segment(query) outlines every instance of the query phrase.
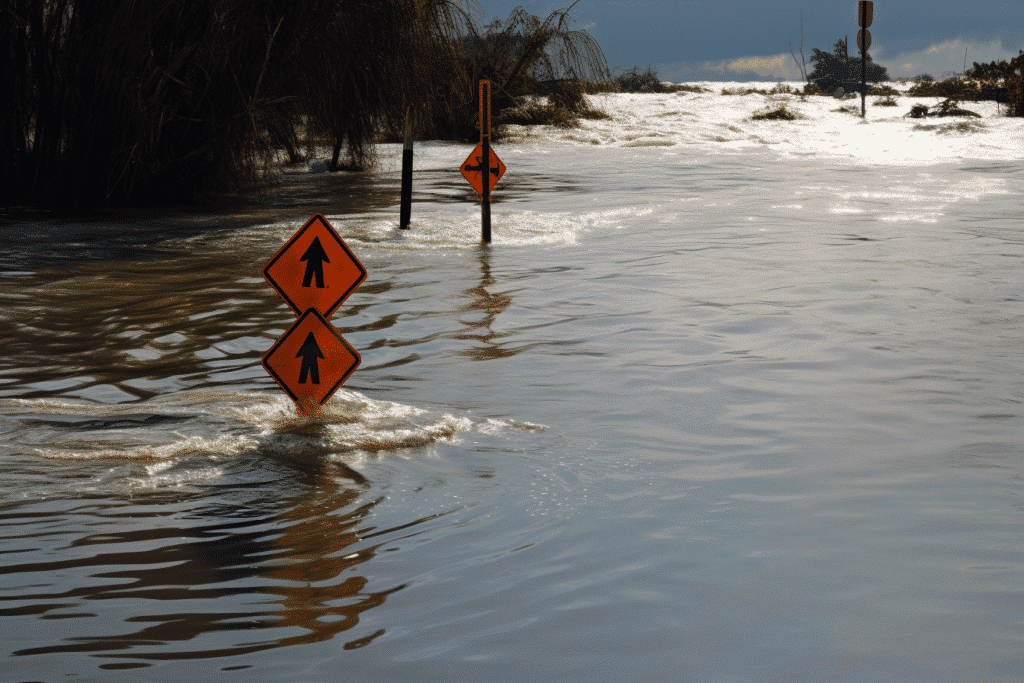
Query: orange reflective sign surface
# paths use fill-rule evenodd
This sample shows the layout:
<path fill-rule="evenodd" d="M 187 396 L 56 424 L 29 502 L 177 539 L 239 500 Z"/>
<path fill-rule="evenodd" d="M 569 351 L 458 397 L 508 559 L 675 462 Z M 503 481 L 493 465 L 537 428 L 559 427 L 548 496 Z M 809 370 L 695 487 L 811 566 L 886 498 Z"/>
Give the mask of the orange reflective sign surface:
<path fill-rule="evenodd" d="M 267 371 L 293 400 L 302 405 L 310 406 L 321 405 L 341 386 L 358 366 L 361 360 L 358 353 L 317 310 L 309 308 L 282 336 L 263 357 L 262 364 Z"/>
<path fill-rule="evenodd" d="M 459 169 L 481 197 L 483 193 L 482 177 L 484 168 L 482 162 L 483 146 L 481 141 Z M 497 182 L 505 172 L 506 167 L 497 156 L 492 146 L 490 152 L 490 160 L 488 177 L 490 181 L 489 191 L 492 191 Z"/>
<path fill-rule="evenodd" d="M 263 269 L 263 276 L 279 293 L 298 316 L 312 307 L 325 317 L 330 316 L 367 276 L 365 269 L 334 229 L 322 215 L 316 214 L 292 236 Z"/>
<path fill-rule="evenodd" d="M 871 44 L 871 37 L 870 32 L 866 29 L 859 29 L 857 36 L 857 44 L 859 49 L 863 51 L 867 51 Z"/>
<path fill-rule="evenodd" d="M 858 25 L 865 28 L 870 27 L 872 23 L 873 15 L 873 2 L 870 0 L 860 0 L 858 4 Z"/>

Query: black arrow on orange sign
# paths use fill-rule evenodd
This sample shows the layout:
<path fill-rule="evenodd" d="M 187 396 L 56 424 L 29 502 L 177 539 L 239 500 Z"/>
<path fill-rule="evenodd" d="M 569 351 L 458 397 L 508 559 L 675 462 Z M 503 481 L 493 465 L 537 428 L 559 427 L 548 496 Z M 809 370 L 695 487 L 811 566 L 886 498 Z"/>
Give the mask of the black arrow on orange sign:
<path fill-rule="evenodd" d="M 475 157 L 479 165 L 472 166 L 467 164 L 465 167 L 465 170 L 471 172 L 478 172 L 482 173 L 485 167 L 482 156 Z M 490 168 L 490 172 L 494 175 L 497 176 L 499 172 L 499 167 L 495 166 Z"/>
<path fill-rule="evenodd" d="M 301 261 L 306 261 L 306 267 L 301 287 L 309 287 L 315 275 L 317 288 L 324 288 L 324 284 L 323 263 L 331 263 L 318 237 L 315 237 L 311 244 L 299 259 Z"/>
<path fill-rule="evenodd" d="M 318 362 L 317 359 L 323 359 L 325 356 L 317 343 L 313 333 L 310 331 L 295 357 L 302 358 L 300 369 L 299 383 L 304 384 L 309 376 L 311 383 L 316 384 L 320 383 Z"/>

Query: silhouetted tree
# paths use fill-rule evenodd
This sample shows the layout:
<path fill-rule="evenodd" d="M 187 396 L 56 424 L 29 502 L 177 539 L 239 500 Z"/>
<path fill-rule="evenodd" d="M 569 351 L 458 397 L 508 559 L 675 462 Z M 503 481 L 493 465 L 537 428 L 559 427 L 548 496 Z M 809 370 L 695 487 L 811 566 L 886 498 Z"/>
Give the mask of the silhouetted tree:
<path fill-rule="evenodd" d="M 967 70 L 965 76 L 975 80 L 983 87 L 1007 87 L 1009 102 L 1008 115 L 1016 117 L 1024 116 L 1024 50 L 1019 50 L 1019 55 L 1008 61 L 993 62 L 984 64 L 974 62 L 972 69 Z"/>
<path fill-rule="evenodd" d="M 400 128 L 409 107 L 415 105 L 419 131 L 440 138 L 472 137 L 477 79 L 485 75 L 495 81 L 498 110 L 543 79 L 602 78 L 607 69 L 599 47 L 587 33 L 568 30 L 568 10 L 558 10 L 543 22 L 517 8 L 506 23 L 496 22 L 483 31 L 474 24 L 467 0 L 167 0 L 136 2 L 121 0 L 0 0 L 0 160 L 0 200 L 45 205 L 79 205 L 192 198 L 204 193 L 253 188 L 266 181 L 280 148 L 295 162 L 302 157 L 301 141 L 333 147 L 332 168 L 345 147 L 351 167 L 364 167 L 372 161 L 375 138 L 383 128 Z"/>
<path fill-rule="evenodd" d="M 518 98 L 530 94 L 549 94 L 568 100 L 572 96 L 558 83 L 563 81 L 610 82 L 611 76 L 604 55 L 596 41 L 585 31 L 570 30 L 568 13 L 579 0 L 566 8 L 553 12 L 543 21 L 519 7 L 514 9 L 504 23 L 496 19 L 481 30 L 470 23 L 469 33 L 460 40 L 457 51 L 466 80 L 474 90 L 479 79 L 492 80 L 492 114 L 496 119 L 502 110 L 516 106 Z"/>
<path fill-rule="evenodd" d="M 814 70 L 808 75 L 808 79 L 820 87 L 824 93 L 829 94 L 837 87 L 841 85 L 847 90 L 853 90 L 852 86 L 861 83 L 862 62 L 858 50 L 856 57 L 849 57 L 845 40 L 840 38 L 834 45 L 834 54 L 828 54 L 814 47 L 809 61 L 816 62 Z M 866 58 L 866 82 L 880 82 L 889 80 L 886 68 L 873 62 L 868 52 Z M 850 82 L 851 86 L 843 85 Z"/>

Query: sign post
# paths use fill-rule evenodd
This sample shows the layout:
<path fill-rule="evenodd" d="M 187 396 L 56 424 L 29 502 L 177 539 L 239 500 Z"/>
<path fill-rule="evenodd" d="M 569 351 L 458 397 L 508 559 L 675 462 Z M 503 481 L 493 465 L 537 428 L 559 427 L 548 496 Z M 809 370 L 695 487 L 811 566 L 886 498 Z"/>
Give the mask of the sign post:
<path fill-rule="evenodd" d="M 488 161 L 489 167 L 490 153 L 490 80 L 481 80 L 480 85 L 480 114 L 479 118 L 480 122 L 482 153 L 482 158 Z M 490 183 L 482 183 L 483 192 L 481 196 L 482 206 L 482 240 L 488 244 L 491 240 L 490 189 Z M 484 173 L 488 173 L 485 168 Z"/>
<path fill-rule="evenodd" d="M 347 379 L 360 363 L 360 355 L 330 323 L 328 318 L 365 279 L 368 273 L 323 215 L 316 214 L 292 236 L 263 269 L 264 278 L 281 296 L 299 319 L 282 335 L 261 360 L 264 368 L 296 403 L 300 414 L 313 415 Z"/>
<path fill-rule="evenodd" d="M 490 80 L 480 80 L 480 120 L 481 142 L 461 166 L 462 173 L 481 196 L 482 208 L 482 240 L 488 244 L 491 240 L 490 193 L 497 181 L 504 173 L 506 168 L 490 146 L 491 125 L 490 116 Z"/>
<path fill-rule="evenodd" d="M 405 133 L 404 138 L 402 168 L 400 204 L 400 229 L 409 229 L 411 210 L 412 173 L 413 159 L 413 138 L 412 133 L 413 121 L 412 107 L 408 106 L 406 114 Z"/>
<path fill-rule="evenodd" d="M 858 9 L 858 23 L 861 28 L 858 32 L 857 38 L 858 46 L 861 50 L 862 68 L 862 118 L 866 118 L 866 55 L 871 42 L 871 37 L 867 28 L 871 25 L 873 16 L 873 2 L 870 0 L 859 0 Z"/>

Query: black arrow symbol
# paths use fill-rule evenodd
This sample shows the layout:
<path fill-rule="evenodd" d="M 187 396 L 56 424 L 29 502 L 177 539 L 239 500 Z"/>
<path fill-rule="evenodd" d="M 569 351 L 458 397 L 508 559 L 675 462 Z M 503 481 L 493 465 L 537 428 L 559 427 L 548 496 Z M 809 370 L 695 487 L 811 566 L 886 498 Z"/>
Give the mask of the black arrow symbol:
<path fill-rule="evenodd" d="M 315 237 L 311 244 L 300 258 L 300 261 L 306 261 L 306 269 L 301 287 L 309 287 L 315 274 L 317 288 L 324 288 L 323 263 L 330 263 L 328 256 L 322 246 L 318 237 Z"/>
<path fill-rule="evenodd" d="M 312 384 L 320 384 L 318 364 L 317 358 L 321 359 L 325 358 L 312 332 L 310 332 L 297 353 L 296 358 L 302 357 L 300 369 L 299 384 L 306 383 L 308 375 Z"/>
<path fill-rule="evenodd" d="M 475 156 L 476 159 L 479 165 L 472 166 L 468 164 L 465 166 L 465 170 L 469 172 L 483 173 L 485 166 L 482 159 L 482 156 Z M 497 176 L 499 172 L 499 167 L 495 166 L 490 168 L 491 174 Z"/>

